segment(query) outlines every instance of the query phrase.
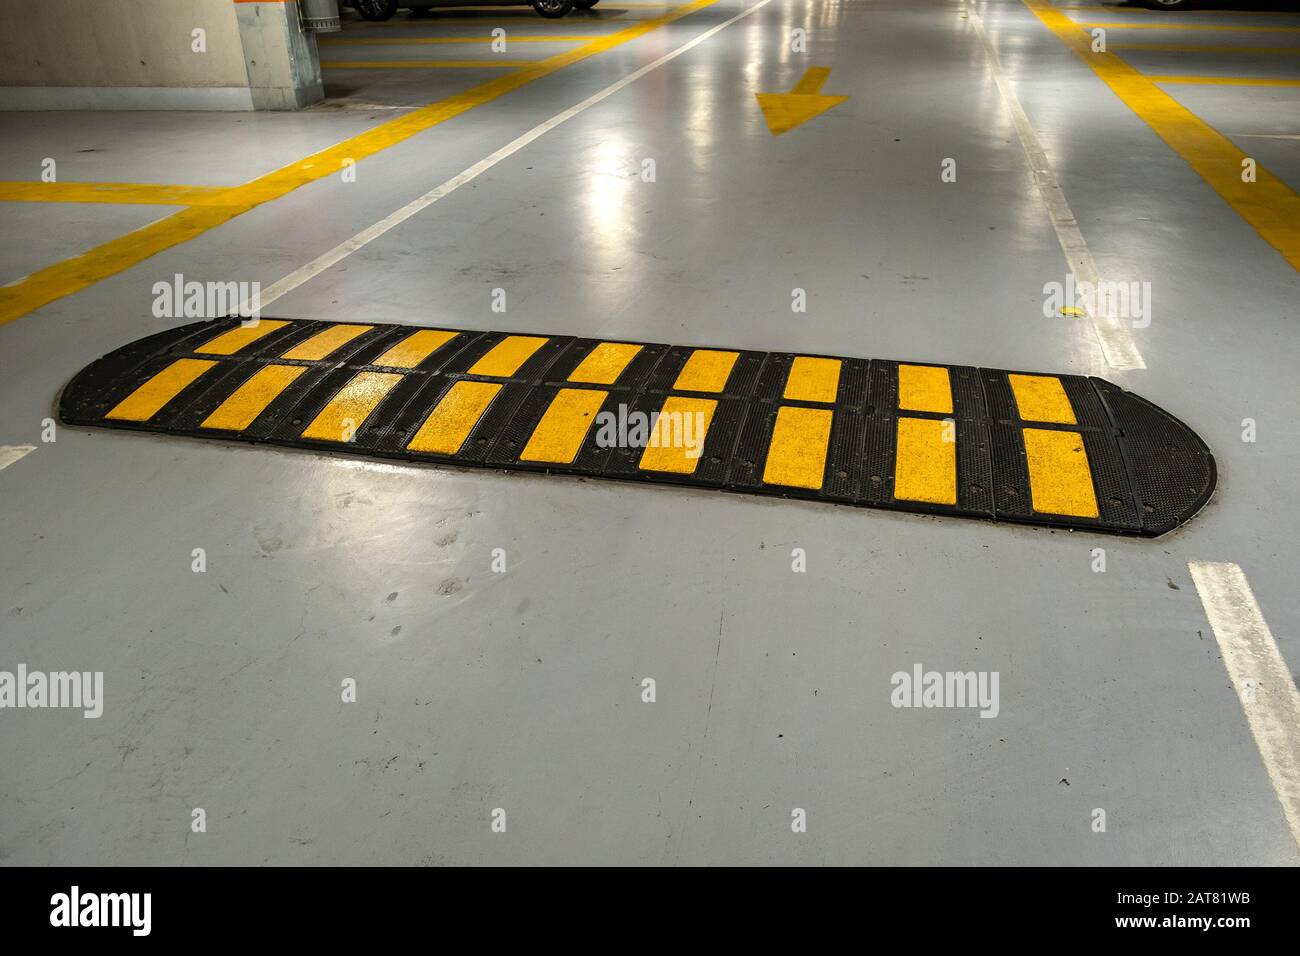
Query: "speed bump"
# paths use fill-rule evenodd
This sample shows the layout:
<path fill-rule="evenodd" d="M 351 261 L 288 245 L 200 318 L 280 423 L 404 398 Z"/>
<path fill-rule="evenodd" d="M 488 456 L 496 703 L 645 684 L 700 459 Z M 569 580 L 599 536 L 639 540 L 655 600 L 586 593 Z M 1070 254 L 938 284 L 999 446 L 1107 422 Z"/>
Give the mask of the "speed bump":
<path fill-rule="evenodd" d="M 62 422 L 334 451 L 372 457 L 639 480 L 944 515 L 954 515 L 1147 536 L 1162 535 L 1191 518 L 1210 498 L 1216 481 L 1215 460 L 1195 432 L 1159 407 L 1100 378 L 869 359 L 390 325 L 266 319 L 250 325 L 226 318 L 165 331 L 122 347 L 81 370 L 59 400 Z"/>

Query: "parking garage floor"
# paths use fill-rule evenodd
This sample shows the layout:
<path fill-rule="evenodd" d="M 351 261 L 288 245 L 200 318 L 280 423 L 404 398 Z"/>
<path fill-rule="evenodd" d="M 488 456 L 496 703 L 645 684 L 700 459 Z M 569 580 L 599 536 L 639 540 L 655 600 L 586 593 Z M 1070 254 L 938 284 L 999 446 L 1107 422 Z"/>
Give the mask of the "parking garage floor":
<path fill-rule="evenodd" d="M 1190 564 L 1239 565 L 1283 661 L 1299 662 L 1299 380 L 1300 13 L 1274 7 L 1171 11 L 1026 0 L 702 0 L 681 4 L 605 3 L 551 22 L 518 7 L 449 11 L 346 26 L 321 44 L 327 102 L 300 113 L 11 113 L 0 115 L 0 446 L 0 666 L 104 672 L 104 713 L 9 711 L 0 740 L 0 861 L 9 864 L 1297 864 L 1296 731 L 1265 746 Z M 50 425 L 61 388 L 80 368 L 118 346 L 189 320 L 156 316 L 156 283 L 261 282 L 263 316 L 571 335 L 1097 375 L 1148 398 L 1195 428 L 1215 454 L 1220 480 L 1214 500 L 1182 529 L 1152 540 L 579 478 L 381 463 L 360 457 Z M 1000 674 L 999 713 L 893 707 L 890 676 L 915 667 Z M 1113 335 L 1080 310 L 1045 310 L 1046 290 L 1073 271 L 1148 288 L 1145 314 Z M 848 99 L 775 136 L 754 94 L 790 92 L 812 68 L 828 68 L 820 93 Z M 35 194 L 47 158 L 58 164 L 55 188 Z M 1247 192 L 1237 154 L 1255 162 Z"/>

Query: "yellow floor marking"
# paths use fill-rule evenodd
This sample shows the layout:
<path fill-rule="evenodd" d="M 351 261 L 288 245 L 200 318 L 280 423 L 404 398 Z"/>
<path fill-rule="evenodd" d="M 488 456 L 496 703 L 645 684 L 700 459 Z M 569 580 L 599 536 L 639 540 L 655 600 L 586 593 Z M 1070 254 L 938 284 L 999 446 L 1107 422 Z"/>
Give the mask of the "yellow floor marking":
<path fill-rule="evenodd" d="M 369 325 L 340 324 L 329 327 L 283 353 L 282 358 L 301 360 L 322 360 L 339 348 L 373 328 Z"/>
<path fill-rule="evenodd" d="M 899 409 L 947 414 L 953 411 L 949 370 L 945 367 L 923 366 L 900 364 L 898 368 L 899 392 Z"/>
<path fill-rule="evenodd" d="M 465 380 L 455 383 L 442 398 L 407 446 L 409 450 L 450 455 L 458 453 L 465 440 L 501 389 L 501 384 Z"/>
<path fill-rule="evenodd" d="M 1095 22 L 1081 22 L 1056 14 L 1074 26 L 1088 29 L 1099 28 L 1110 29 L 1161 30 L 1214 31 L 1237 32 L 1300 33 L 1300 27 L 1265 25 L 1192 24 L 1171 22 L 1151 23 Z"/>
<path fill-rule="evenodd" d="M 214 206 L 192 207 L 44 269 L 0 289 L 0 325 L 129 268 L 154 255 L 204 233 L 265 202 L 277 199 L 306 184 L 338 173 L 347 159 L 358 162 L 428 129 L 566 67 L 651 33 L 663 26 L 715 4 L 719 0 L 694 0 L 659 16 L 640 21 L 609 34 L 599 35 L 581 46 L 565 51 L 398 117 L 305 158 L 213 197 Z"/>
<path fill-rule="evenodd" d="M 842 363 L 839 359 L 820 358 L 800 356 L 793 359 L 788 375 L 783 395 L 786 400 L 832 403 L 836 400 Z"/>
<path fill-rule="evenodd" d="M 415 368 L 428 357 L 457 336 L 459 332 L 427 329 L 414 333 L 393 346 L 371 363 L 376 366 L 408 369 Z"/>
<path fill-rule="evenodd" d="M 1186 76 L 1178 75 L 1164 76 L 1160 75 L 1152 75 L 1148 78 L 1155 83 L 1215 85 L 1254 86 L 1279 87 L 1291 87 L 1300 86 L 1300 79 L 1285 79 L 1241 77 Z"/>
<path fill-rule="evenodd" d="M 782 406 L 778 411 L 763 475 L 763 483 L 818 490 L 822 487 L 833 412 L 828 409 L 813 409 L 794 406 Z"/>
<path fill-rule="evenodd" d="M 468 370 L 468 374 L 497 377 L 510 377 L 540 348 L 549 340 L 545 337 L 513 335 L 505 338 L 499 342 L 483 356 Z"/>
<path fill-rule="evenodd" d="M 1025 428 L 1023 432 L 1029 475 L 1032 507 L 1034 512 L 1081 517 L 1099 517 L 1089 464 L 1082 437 L 1078 432 Z"/>
<path fill-rule="evenodd" d="M 789 93 L 759 93 L 755 94 L 771 134 L 779 136 L 847 100 L 849 96 L 839 95 L 820 95 L 820 90 L 831 70 L 827 67 L 811 67 Z"/>
<path fill-rule="evenodd" d="M 1014 395 L 1019 415 L 1022 420 L 1058 424 L 1076 424 L 1076 417 L 1059 377 L 1009 374 L 1008 378 Z"/>
<path fill-rule="evenodd" d="M 334 45 L 359 45 L 363 44 L 376 45 L 445 44 L 479 44 L 490 45 L 493 41 L 492 36 L 456 37 L 437 36 L 439 37 L 319 37 L 317 42 L 321 44 Z M 592 39 L 593 34 L 579 35 L 530 35 L 526 36 L 514 35 L 507 37 L 507 44 L 541 42 L 585 42 Z"/>
<path fill-rule="evenodd" d="M 1057 9 L 1070 11 L 1112 14 L 1135 14 L 1148 15 L 1167 12 L 1171 17 L 1183 17 L 1195 15 L 1264 16 L 1286 17 L 1285 13 L 1273 11 L 1211 9 L 1198 10 L 1192 9 L 1165 11 L 1142 7 L 1128 6 L 1123 7 L 1099 5 L 1078 5 L 1054 4 Z"/>
<path fill-rule="evenodd" d="M 1300 55 L 1300 46 L 1277 47 L 1259 46 L 1233 46 L 1213 44 L 1140 43 L 1110 43 L 1108 49 L 1130 51 L 1248 54 L 1283 56 L 1291 56 Z"/>
<path fill-rule="evenodd" d="M 894 490 L 894 499 L 952 505 L 956 504 L 956 441 L 944 439 L 952 427 L 947 421 L 899 417 L 897 425 L 897 443 Z"/>
<path fill-rule="evenodd" d="M 1111 90 L 1205 180 L 1263 239 L 1279 251 L 1295 269 L 1300 270 L 1300 196 L 1261 166 L 1256 166 L 1256 182 L 1243 184 L 1241 177 L 1246 154 L 1116 54 L 1090 52 L 1091 37 L 1072 20 L 1041 0 L 1023 0 L 1027 7 L 1072 50 L 1098 74 Z"/>
<path fill-rule="evenodd" d="M 301 437 L 329 441 L 350 442 L 379 403 L 396 384 L 404 378 L 401 374 L 364 371 L 356 374 L 343 388 L 339 390 L 315 419 L 303 432 Z"/>
<path fill-rule="evenodd" d="M 568 377 L 568 381 L 584 383 L 611 385 L 615 382 L 627 366 L 644 347 L 626 343 L 602 342 L 588 353 Z"/>
<path fill-rule="evenodd" d="M 215 410 L 203 421 L 200 427 L 206 428 L 239 431 L 249 427 L 274 399 L 307 370 L 307 366 L 266 365 L 244 382 Z"/>
<path fill-rule="evenodd" d="M 521 461 L 547 462 L 561 464 L 571 464 L 577 455 L 588 432 L 608 393 L 602 390 L 576 389 L 560 389 L 538 423 L 520 456 Z"/>
<path fill-rule="evenodd" d="M 641 470 L 693 474 L 696 469 L 717 404 L 717 400 L 669 396 L 663 404 L 656 426 L 652 431 L 651 442 L 644 451 L 639 463 Z"/>
<path fill-rule="evenodd" d="M 186 387 L 215 365 L 216 361 L 189 359 L 178 359 L 137 388 L 104 416 L 108 419 L 146 422 Z"/>
<path fill-rule="evenodd" d="M 200 354 L 232 355 L 254 341 L 289 324 L 286 320 L 259 320 L 254 324 L 246 326 L 242 325 L 219 335 L 194 350 Z"/>
<path fill-rule="evenodd" d="M 702 349 L 697 349 L 691 355 L 679 373 L 672 388 L 676 390 L 706 392 L 723 392 L 739 352 Z"/>
<path fill-rule="evenodd" d="M 0 201 L 96 203 L 124 204 L 177 205 L 192 206 L 209 204 L 217 197 L 228 191 L 230 186 L 196 186 L 119 183 L 88 183 L 7 181 L 0 183 Z"/>
<path fill-rule="evenodd" d="M 320 67 L 327 69 L 391 69 L 395 68 L 414 69 L 500 69 L 515 68 L 532 65 L 541 61 L 529 60 L 466 60 L 385 60 L 363 61 L 322 61 Z"/>

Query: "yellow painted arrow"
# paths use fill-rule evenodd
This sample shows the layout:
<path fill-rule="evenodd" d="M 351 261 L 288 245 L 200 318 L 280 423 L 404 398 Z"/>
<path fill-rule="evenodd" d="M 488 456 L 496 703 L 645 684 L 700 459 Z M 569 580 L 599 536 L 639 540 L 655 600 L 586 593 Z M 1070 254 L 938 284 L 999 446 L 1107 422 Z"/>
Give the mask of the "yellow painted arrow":
<path fill-rule="evenodd" d="M 755 94 L 769 128 L 773 135 L 780 135 L 823 113 L 850 97 L 841 95 L 821 95 L 819 91 L 831 72 L 828 67 L 813 67 L 808 70 L 790 93 L 759 93 Z"/>

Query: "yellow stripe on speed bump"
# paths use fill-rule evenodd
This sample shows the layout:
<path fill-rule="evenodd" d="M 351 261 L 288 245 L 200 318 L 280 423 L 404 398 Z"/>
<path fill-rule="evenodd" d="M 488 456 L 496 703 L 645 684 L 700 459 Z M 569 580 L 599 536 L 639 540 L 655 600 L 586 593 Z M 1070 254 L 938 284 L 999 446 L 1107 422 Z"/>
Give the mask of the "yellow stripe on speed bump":
<path fill-rule="evenodd" d="M 602 390 L 574 389 L 561 389 L 546 410 L 520 456 L 521 461 L 567 464 L 572 463 L 608 393 Z"/>
<path fill-rule="evenodd" d="M 822 487 L 833 412 L 829 409 L 815 409 L 796 406 L 783 406 L 778 410 L 763 476 L 763 483 L 818 490 Z"/>
<path fill-rule="evenodd" d="M 644 451 L 639 464 L 641 470 L 665 472 L 689 475 L 695 472 L 717 404 L 717 400 L 670 396 L 664 402 L 649 444 Z"/>
<path fill-rule="evenodd" d="M 950 376 L 947 367 L 900 364 L 898 368 L 899 392 L 899 408 L 905 410 L 949 414 L 953 411 Z"/>
<path fill-rule="evenodd" d="M 944 420 L 922 419 L 900 417 L 897 422 L 897 442 L 894 493 L 895 499 L 938 504 L 955 505 L 957 501 L 956 490 L 956 443 L 950 431 L 955 425 Z"/>
<path fill-rule="evenodd" d="M 322 360 L 344 345 L 373 328 L 371 325 L 338 324 L 325 329 L 284 353 L 282 358 L 300 360 Z"/>
<path fill-rule="evenodd" d="M 1032 507 L 1038 513 L 1094 518 L 1099 514 L 1087 455 L 1082 437 L 1078 432 L 1027 428 L 1023 432 L 1030 483 Z"/>
<path fill-rule="evenodd" d="M 598 345 L 585 357 L 568 377 L 569 382 L 612 385 L 644 346 L 625 343 L 603 342 Z"/>
<path fill-rule="evenodd" d="M 401 374 L 372 372 L 359 372 L 332 399 L 302 434 L 303 438 L 329 441 L 350 442 L 377 405 L 402 378 Z"/>
<path fill-rule="evenodd" d="M 836 400 L 842 363 L 839 359 L 799 356 L 794 359 L 791 365 L 783 395 L 786 400 L 832 403 Z"/>
<path fill-rule="evenodd" d="M 179 359 L 142 384 L 104 416 L 106 419 L 141 422 L 148 421 L 172 399 L 200 376 L 217 364 L 214 360 Z"/>
<path fill-rule="evenodd" d="M 549 340 L 545 337 L 512 335 L 505 338 L 494 346 L 468 370 L 468 374 L 496 377 L 510 377 L 540 348 Z"/>
<path fill-rule="evenodd" d="M 238 431 L 249 427 L 269 404 L 302 374 L 307 371 L 307 366 L 266 365 L 244 382 L 202 422 L 200 427 L 215 429 Z"/>
<path fill-rule="evenodd" d="M 705 392 L 720 392 L 724 390 L 734 365 L 739 356 L 739 352 L 704 349 L 696 349 L 681 369 L 673 386 L 674 390 Z"/>
<path fill-rule="evenodd" d="M 272 332 L 290 324 L 286 321 L 278 320 L 258 320 L 257 322 L 246 326 L 242 325 L 219 335 L 203 345 L 195 349 L 196 354 L 233 355 L 244 347 Z"/>
<path fill-rule="evenodd" d="M 392 368 L 411 369 L 416 367 L 427 358 L 458 335 L 459 332 L 427 329 L 415 333 L 394 345 L 372 363 L 377 366 Z"/>
<path fill-rule="evenodd" d="M 1016 401 L 1019 417 L 1025 421 L 1061 424 L 1078 424 L 1069 399 L 1059 378 L 1055 376 L 1042 376 L 1018 374 L 1009 374 L 1008 379 Z"/>
<path fill-rule="evenodd" d="M 466 380 L 457 382 L 448 390 L 406 447 L 410 450 L 438 454 L 453 455 L 459 452 L 466 439 L 501 389 L 501 384 Z"/>

